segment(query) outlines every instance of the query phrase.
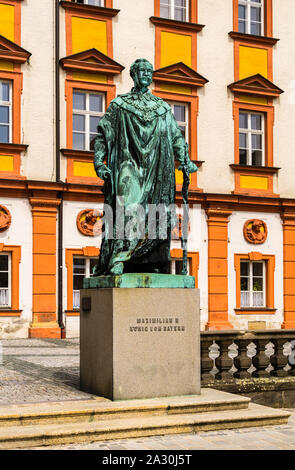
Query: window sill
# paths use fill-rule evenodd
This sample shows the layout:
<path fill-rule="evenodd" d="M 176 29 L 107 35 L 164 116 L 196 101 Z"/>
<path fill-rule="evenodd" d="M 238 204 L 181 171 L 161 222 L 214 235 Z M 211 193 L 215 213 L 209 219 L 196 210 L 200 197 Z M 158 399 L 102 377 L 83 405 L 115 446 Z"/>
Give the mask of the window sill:
<path fill-rule="evenodd" d="M 231 38 L 237 40 L 244 41 L 256 44 L 263 45 L 273 46 L 280 40 L 275 38 L 264 36 L 260 36 L 249 34 L 236 32 L 232 31 L 232 32 L 228 33 Z"/>
<path fill-rule="evenodd" d="M 0 152 L 7 152 L 11 151 L 15 153 L 19 153 L 27 151 L 28 145 L 11 143 L 1 143 L 0 141 Z"/>
<path fill-rule="evenodd" d="M 14 310 L 7 308 L 0 308 L 0 317 L 20 317 L 22 312 L 22 310 Z"/>
<path fill-rule="evenodd" d="M 80 316 L 80 309 L 73 309 L 71 310 L 66 310 L 65 312 L 67 316 L 76 317 Z"/>
<path fill-rule="evenodd" d="M 89 13 L 96 16 L 101 17 L 101 16 L 109 18 L 113 18 L 113 17 L 117 16 L 120 11 L 116 9 L 104 7 L 94 6 L 96 5 L 81 4 L 75 3 L 69 0 L 62 0 L 61 2 L 60 0 L 60 5 L 64 8 L 73 12 L 74 13 L 80 12 L 81 13 Z"/>
<path fill-rule="evenodd" d="M 277 309 L 273 308 L 235 308 L 235 313 L 238 315 L 248 315 L 252 314 L 257 315 L 262 315 L 275 314 Z"/>
<path fill-rule="evenodd" d="M 205 25 L 198 24 L 196 23 L 186 22 L 164 18 L 152 16 L 150 20 L 154 25 L 162 27 L 176 28 L 179 30 L 181 30 L 193 32 L 199 32 L 203 29 Z"/>
<path fill-rule="evenodd" d="M 61 153 L 67 158 L 74 158 L 85 159 L 88 161 L 94 158 L 94 151 L 79 150 L 71 149 L 60 149 Z"/>
<path fill-rule="evenodd" d="M 234 164 L 230 164 L 230 167 L 235 171 L 240 171 L 240 170 L 244 171 L 246 170 L 255 173 L 259 172 L 259 174 L 277 174 L 278 172 L 281 168 L 277 167 L 257 166 L 248 165 Z"/>

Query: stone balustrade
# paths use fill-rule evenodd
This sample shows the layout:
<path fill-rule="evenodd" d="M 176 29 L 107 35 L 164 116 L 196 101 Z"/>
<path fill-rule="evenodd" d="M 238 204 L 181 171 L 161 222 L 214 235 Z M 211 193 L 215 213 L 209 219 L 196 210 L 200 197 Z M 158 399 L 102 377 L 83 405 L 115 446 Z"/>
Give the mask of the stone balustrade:
<path fill-rule="evenodd" d="M 295 377 L 295 330 L 237 331 L 206 331 L 201 333 L 201 362 L 202 386 L 212 386 L 224 383 L 230 384 L 239 379 L 249 379 L 247 380 L 274 378 Z"/>

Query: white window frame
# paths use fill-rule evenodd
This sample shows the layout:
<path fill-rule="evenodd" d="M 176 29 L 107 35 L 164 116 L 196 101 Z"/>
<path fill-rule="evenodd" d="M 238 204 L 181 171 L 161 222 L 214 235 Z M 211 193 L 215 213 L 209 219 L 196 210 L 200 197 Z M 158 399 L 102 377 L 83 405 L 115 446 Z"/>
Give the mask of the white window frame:
<path fill-rule="evenodd" d="M 171 106 L 173 114 L 174 114 L 174 109 L 175 105 L 182 106 L 185 108 L 185 120 L 184 122 L 180 121 L 177 121 L 178 125 L 184 127 L 185 127 L 185 138 L 186 142 L 189 142 L 189 106 L 187 103 L 183 102 L 171 101 L 167 101 L 170 106 Z"/>
<path fill-rule="evenodd" d="M 74 133 L 83 134 L 85 135 L 85 144 L 84 149 L 77 149 L 79 150 L 90 151 L 90 134 L 92 134 L 90 131 L 90 117 L 97 117 L 95 116 L 102 117 L 105 113 L 105 94 L 100 92 L 80 90 L 81 89 L 73 89 L 73 93 L 80 93 L 86 95 L 86 110 L 78 110 L 74 109 L 74 104 L 73 102 L 72 117 L 72 121 L 74 115 L 80 115 L 85 116 L 85 132 L 81 131 L 77 131 L 72 128 L 72 137 Z M 90 111 L 90 95 L 98 95 L 102 96 L 102 111 L 100 112 Z M 73 143 L 72 147 L 75 149 Z"/>
<path fill-rule="evenodd" d="M 246 165 L 251 166 L 256 166 L 252 164 L 252 140 L 251 136 L 254 134 L 262 136 L 262 146 L 261 150 L 262 154 L 261 163 L 262 164 L 258 166 L 265 166 L 265 117 L 263 113 L 253 111 L 249 111 L 241 109 L 239 111 L 239 119 L 241 114 L 248 114 L 248 129 L 240 128 L 239 124 L 239 134 L 246 134 L 247 136 L 248 147 L 246 147 L 247 153 L 247 161 Z M 251 116 L 256 115 L 261 116 L 261 130 L 251 129 Z M 239 144 L 239 152 L 241 148 L 245 150 L 244 148 L 240 147 L 240 141 Z"/>
<path fill-rule="evenodd" d="M 79 310 L 80 308 L 80 290 L 74 290 L 74 276 L 83 276 L 83 279 L 87 277 L 91 277 L 93 275 L 90 271 L 90 260 L 94 259 L 98 261 L 98 257 L 89 257 L 77 256 L 73 256 L 73 310 Z M 76 273 L 74 272 L 75 264 L 75 259 L 78 259 L 77 258 L 85 260 L 84 268 L 84 274 Z"/>
<path fill-rule="evenodd" d="M 175 4 L 175 0 L 160 0 L 160 11 L 161 9 L 161 4 L 164 6 L 168 6 L 169 8 L 169 14 L 168 19 L 179 21 L 180 20 L 176 20 L 175 15 L 176 17 L 175 12 L 176 9 Z M 185 7 L 183 8 L 185 11 L 185 22 L 189 22 L 189 16 L 190 0 L 185 0 Z"/>
<path fill-rule="evenodd" d="M 170 261 L 170 274 L 176 275 L 176 262 L 180 262 L 181 263 L 183 262 L 183 258 L 171 258 Z M 187 275 L 191 275 L 191 260 L 189 257 L 187 260 Z"/>
<path fill-rule="evenodd" d="M 260 8 L 261 12 L 261 32 L 260 36 L 264 36 L 264 0 L 261 0 L 261 4 L 258 3 L 251 0 L 239 0 L 238 2 L 238 6 L 245 6 L 246 8 L 246 22 L 245 20 L 246 26 L 246 34 L 252 34 L 251 31 L 251 22 L 252 24 L 251 17 L 251 7 L 253 7 Z M 240 21 L 240 19 L 238 16 L 238 21 Z"/>
<path fill-rule="evenodd" d="M 0 79 L 0 84 L 3 83 L 5 83 L 9 85 L 9 101 L 4 101 L 0 100 L 0 106 L 4 106 L 9 108 L 9 123 L 7 127 L 8 127 L 9 131 L 9 136 L 8 143 L 12 143 L 12 85 L 10 81 Z M 1 125 L 5 125 L 5 123 L 0 123 Z"/>
<path fill-rule="evenodd" d="M 240 304 L 241 308 L 266 308 L 266 261 L 250 261 L 241 259 L 240 263 L 247 263 L 249 266 L 249 276 L 243 276 L 240 270 L 240 284 L 241 282 L 241 278 L 249 277 L 249 291 L 242 291 L 240 287 Z M 263 291 L 253 291 L 253 277 L 262 277 L 260 276 L 253 276 L 253 263 L 258 264 L 262 264 L 263 268 L 262 271 L 263 287 Z M 255 305 L 254 298 L 254 292 L 263 292 L 263 305 Z M 242 299 L 242 293 L 249 293 L 250 305 L 244 305 L 244 301 Z"/>
<path fill-rule="evenodd" d="M 5 291 L 6 289 L 8 296 L 8 303 L 4 304 L 4 302 L 2 305 L 1 300 L 2 294 L 0 294 L 0 310 L 1 312 L 1 308 L 11 308 L 11 264 L 11 257 L 10 253 L 1 253 L 0 256 L 4 256 L 8 257 L 8 280 L 8 284 L 7 288 L 1 288 L 0 286 L 0 291 Z M 0 271 L 3 272 L 7 272 L 7 271 Z"/>
<path fill-rule="evenodd" d="M 98 6 L 103 7 L 105 6 L 105 0 L 96 0 L 97 4 L 98 3 L 97 5 L 95 4 L 96 5 L 90 4 L 92 5 L 93 6 Z M 91 0 L 84 0 L 81 2 L 77 0 L 72 0 L 76 3 L 84 4 L 88 4 L 88 5 L 91 3 L 88 2 Z"/>

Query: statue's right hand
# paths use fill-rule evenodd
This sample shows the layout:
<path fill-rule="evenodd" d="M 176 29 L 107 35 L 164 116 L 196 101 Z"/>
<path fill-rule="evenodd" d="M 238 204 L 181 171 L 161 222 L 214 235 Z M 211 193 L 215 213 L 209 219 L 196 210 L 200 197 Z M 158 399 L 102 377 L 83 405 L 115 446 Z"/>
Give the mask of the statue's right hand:
<path fill-rule="evenodd" d="M 105 181 L 106 180 L 110 177 L 112 173 L 110 169 L 105 165 L 101 165 L 97 170 L 97 173 L 98 177 L 99 177 Z"/>

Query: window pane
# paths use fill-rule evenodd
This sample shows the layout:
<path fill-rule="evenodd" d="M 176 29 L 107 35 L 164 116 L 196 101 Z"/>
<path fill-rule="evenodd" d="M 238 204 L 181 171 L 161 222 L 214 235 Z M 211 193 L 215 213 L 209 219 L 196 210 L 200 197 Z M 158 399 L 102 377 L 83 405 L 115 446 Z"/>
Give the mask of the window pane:
<path fill-rule="evenodd" d="M 73 130 L 75 131 L 79 131 L 84 132 L 85 130 L 85 116 L 79 115 L 73 115 Z"/>
<path fill-rule="evenodd" d="M 246 6 L 242 5 L 239 5 L 238 10 L 238 16 L 239 20 L 243 19 L 244 21 L 246 18 Z"/>
<path fill-rule="evenodd" d="M 239 136 L 239 147 L 244 149 L 248 147 L 247 142 L 247 134 L 243 133 L 240 133 Z"/>
<path fill-rule="evenodd" d="M 262 151 L 256 150 L 254 151 L 252 151 L 252 166 L 262 166 Z"/>
<path fill-rule="evenodd" d="M 0 258 L 0 271 L 8 271 L 8 256 L 6 255 L 1 255 Z"/>
<path fill-rule="evenodd" d="M 169 7 L 167 6 L 162 6 L 161 4 L 160 13 L 160 17 L 169 19 Z"/>
<path fill-rule="evenodd" d="M 251 7 L 251 21 L 260 22 L 261 22 L 261 8 L 259 7 Z"/>
<path fill-rule="evenodd" d="M 90 116 L 90 131 L 91 133 L 95 133 L 96 135 L 97 131 L 97 127 L 99 122 L 101 118 L 97 116 Z"/>
<path fill-rule="evenodd" d="M 241 305 L 242 309 L 244 307 L 249 307 L 250 305 L 250 292 L 242 291 L 241 292 Z"/>
<path fill-rule="evenodd" d="M 183 262 L 182 260 L 176 260 L 175 263 L 175 274 L 180 274 L 180 275 L 182 274 Z"/>
<path fill-rule="evenodd" d="M 0 106 L 0 123 L 9 123 L 9 107 L 7 106 Z"/>
<path fill-rule="evenodd" d="M 242 20 L 239 20 L 238 25 L 238 31 L 241 33 L 246 33 L 246 22 Z"/>
<path fill-rule="evenodd" d="M 77 276 L 79 275 L 74 275 L 73 284 L 74 291 L 75 290 L 79 290 L 83 288 L 83 282 L 84 276 L 81 275 Z"/>
<path fill-rule="evenodd" d="M 92 274 L 94 268 L 97 264 L 98 262 L 98 258 L 92 258 L 94 259 L 90 259 L 90 273 Z"/>
<path fill-rule="evenodd" d="M 263 292 L 253 292 L 253 307 L 264 307 L 264 296 Z"/>
<path fill-rule="evenodd" d="M 244 113 L 240 113 L 239 116 L 239 125 L 240 129 L 248 129 L 248 114 Z"/>
<path fill-rule="evenodd" d="M 185 106 L 183 105 L 174 105 L 174 115 L 177 121 L 184 122 L 185 122 Z"/>
<path fill-rule="evenodd" d="M 262 35 L 261 30 L 261 24 L 259 23 L 251 23 L 251 34 L 254 35 L 260 36 Z"/>
<path fill-rule="evenodd" d="M 262 116 L 260 115 L 253 115 L 252 113 L 251 118 L 251 129 L 256 130 L 262 130 Z"/>
<path fill-rule="evenodd" d="M 263 279 L 261 278 L 255 278 L 254 276 L 253 281 L 253 291 L 263 291 Z"/>
<path fill-rule="evenodd" d="M 5 143 L 9 143 L 9 128 L 8 126 L 4 126 L 0 125 L 0 142 Z"/>
<path fill-rule="evenodd" d="M 186 6 L 186 0 L 174 0 L 174 3 L 176 7 L 180 7 L 185 8 Z"/>
<path fill-rule="evenodd" d="M 7 83 L 0 82 L 0 100 L 3 101 L 10 101 L 9 84 Z"/>
<path fill-rule="evenodd" d="M 73 109 L 80 110 L 85 110 L 86 108 L 86 96 L 84 93 L 74 92 L 73 95 Z"/>
<path fill-rule="evenodd" d="M 247 262 L 241 262 L 240 267 L 241 276 L 248 276 L 249 274 L 249 263 Z"/>
<path fill-rule="evenodd" d="M 255 263 L 254 261 L 253 266 L 253 276 L 263 276 L 263 264 L 261 263 Z"/>
<path fill-rule="evenodd" d="M 180 21 L 186 21 L 186 10 L 181 8 L 175 8 L 175 15 L 174 19 Z"/>
<path fill-rule="evenodd" d="M 73 264 L 74 262 L 74 267 L 79 266 L 79 267 L 81 266 L 85 266 L 85 259 L 83 258 L 74 258 Z"/>
<path fill-rule="evenodd" d="M 85 148 L 85 134 L 79 133 L 73 133 L 73 149 L 82 150 L 86 149 Z"/>
<path fill-rule="evenodd" d="M 103 6 L 103 4 L 102 0 L 88 0 L 88 4 L 91 5 L 99 6 Z"/>
<path fill-rule="evenodd" d="M 247 152 L 248 154 L 247 150 L 241 149 L 239 151 L 239 162 L 241 165 L 245 165 L 249 164 L 247 162 Z"/>
<path fill-rule="evenodd" d="M 249 278 L 245 277 L 241 277 L 241 291 L 249 291 Z"/>
<path fill-rule="evenodd" d="M 8 273 L 0 272 L 0 288 L 7 288 L 8 286 Z"/>
<path fill-rule="evenodd" d="M 89 99 L 90 101 L 90 111 L 101 112 L 103 111 L 102 104 L 103 106 L 103 99 L 102 95 L 91 94 Z"/>
<path fill-rule="evenodd" d="M 262 135 L 256 134 L 252 134 L 251 136 L 252 144 L 252 148 L 256 150 L 256 149 L 258 150 L 262 149 Z"/>

